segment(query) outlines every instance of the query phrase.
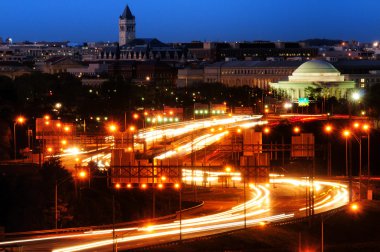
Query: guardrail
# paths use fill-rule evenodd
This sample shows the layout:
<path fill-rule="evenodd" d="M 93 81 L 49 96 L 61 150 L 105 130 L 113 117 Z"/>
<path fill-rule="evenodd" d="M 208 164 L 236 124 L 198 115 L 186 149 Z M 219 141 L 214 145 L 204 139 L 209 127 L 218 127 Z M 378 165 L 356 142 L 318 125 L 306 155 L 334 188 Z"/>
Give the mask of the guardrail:
<path fill-rule="evenodd" d="M 69 228 L 57 229 L 41 230 L 21 232 L 4 233 L 4 237 L 10 238 L 11 237 L 15 237 L 30 236 L 37 235 L 58 234 L 67 233 L 84 232 L 98 230 L 110 229 L 128 226 L 137 225 L 141 225 L 145 223 L 157 222 L 165 220 L 175 219 L 179 213 L 177 210 L 176 213 L 159 217 L 152 219 L 146 219 L 128 222 L 115 223 L 115 225 L 111 224 L 95 226 L 79 227 Z M 188 208 L 182 210 L 182 213 L 204 206 L 204 200 L 198 205 Z"/>
<path fill-rule="evenodd" d="M 203 206 L 204 205 L 204 201 L 201 201 L 201 203 L 192 207 L 184 209 L 181 211 L 182 213 L 191 211 L 192 210 L 196 209 Z M 176 211 L 177 216 L 178 215 L 180 211 Z"/>
<path fill-rule="evenodd" d="M 115 225 L 111 224 L 96 226 L 79 227 L 69 228 L 58 229 L 42 230 L 33 231 L 19 232 L 5 233 L 4 236 L 7 237 L 29 236 L 38 235 L 57 234 L 68 233 L 83 232 L 97 230 L 112 229 L 113 227 L 117 228 L 126 226 L 137 225 L 145 223 L 154 222 L 171 219 L 175 219 L 177 215 L 178 214 L 170 214 L 172 215 L 168 215 L 152 219 L 147 219 L 135 221 L 128 222 L 116 223 Z"/>

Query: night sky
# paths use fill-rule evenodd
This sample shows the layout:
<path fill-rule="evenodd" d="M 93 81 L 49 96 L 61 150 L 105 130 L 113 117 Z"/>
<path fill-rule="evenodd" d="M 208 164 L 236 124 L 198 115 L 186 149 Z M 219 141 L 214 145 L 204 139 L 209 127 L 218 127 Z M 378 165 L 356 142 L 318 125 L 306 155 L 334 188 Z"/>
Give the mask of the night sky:
<path fill-rule="evenodd" d="M 35 41 L 59 41 L 68 40 L 73 42 L 96 41 L 118 41 L 118 18 L 127 3 L 136 17 L 137 27 L 137 37 L 147 38 L 155 37 L 165 42 L 185 42 L 194 40 L 207 41 L 275 40 L 288 41 L 300 40 L 310 38 L 323 38 L 353 40 L 368 42 L 380 39 L 379 18 L 380 1 L 374 0 L 362 0 L 358 1 L 350 0 L 242 0 L 12 0 L 1 0 L 0 27 L 0 38 L 12 37 L 14 41 L 22 41 L 26 40 Z"/>

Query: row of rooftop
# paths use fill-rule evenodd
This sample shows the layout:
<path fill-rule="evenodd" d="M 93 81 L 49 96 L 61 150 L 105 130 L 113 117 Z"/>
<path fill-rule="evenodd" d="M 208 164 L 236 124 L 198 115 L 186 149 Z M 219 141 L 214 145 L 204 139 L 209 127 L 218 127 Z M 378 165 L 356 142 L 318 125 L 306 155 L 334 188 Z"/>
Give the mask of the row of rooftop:
<path fill-rule="evenodd" d="M 133 60 L 154 60 L 158 59 L 166 61 L 182 61 L 182 62 L 198 60 L 212 62 L 224 60 L 230 58 L 235 58 L 239 60 L 265 60 L 269 59 L 273 60 L 304 59 L 317 56 L 322 57 L 329 61 L 336 61 L 342 59 L 380 59 L 380 48 L 378 42 L 370 43 L 361 43 L 354 41 L 349 42 L 336 40 L 309 40 L 301 42 L 272 42 L 268 41 L 238 42 L 202 42 L 196 41 L 188 43 L 164 43 L 155 38 L 137 38 L 120 47 L 117 43 L 95 43 L 89 42 L 78 45 L 67 42 L 31 42 L 13 43 L 11 39 L 7 39 L 7 43 L 0 43 L 0 61 L 15 61 L 19 62 L 32 61 L 43 61 L 55 56 L 69 56 L 81 61 L 116 60 L 114 59 Z"/>
<path fill-rule="evenodd" d="M 120 75 L 138 84 L 147 84 L 151 83 L 170 86 L 188 86 L 202 82 L 220 82 L 232 86 L 249 85 L 267 89 L 268 83 L 284 80 L 298 67 L 304 62 L 313 59 L 322 59 L 330 62 L 344 75 L 347 80 L 354 80 L 358 85 L 364 83 L 368 85 L 380 83 L 380 48 L 378 43 L 361 43 L 354 41 L 309 40 L 302 42 L 276 42 L 260 41 L 235 43 L 219 42 L 205 42 L 177 43 L 166 44 L 156 39 L 145 39 L 139 38 L 129 41 L 125 46 L 120 46 L 116 43 L 87 43 L 80 45 L 73 45 L 68 42 L 43 42 L 35 43 L 29 42 L 0 45 L 0 75 L 5 75 L 13 78 L 36 71 L 53 74 L 69 73 L 81 78 L 83 83 L 89 85 L 98 85 L 113 76 Z"/>

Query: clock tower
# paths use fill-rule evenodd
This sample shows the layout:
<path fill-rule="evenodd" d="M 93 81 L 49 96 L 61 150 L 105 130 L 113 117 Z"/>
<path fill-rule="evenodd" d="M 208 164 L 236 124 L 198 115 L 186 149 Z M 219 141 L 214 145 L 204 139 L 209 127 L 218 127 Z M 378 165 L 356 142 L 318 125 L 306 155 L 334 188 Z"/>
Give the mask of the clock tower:
<path fill-rule="evenodd" d="M 135 20 L 135 16 L 133 16 L 128 6 L 129 5 L 127 5 L 124 10 L 123 14 L 119 17 L 119 46 L 122 46 L 126 44 L 130 41 L 134 39 L 135 39 L 135 29 L 136 25 Z"/>

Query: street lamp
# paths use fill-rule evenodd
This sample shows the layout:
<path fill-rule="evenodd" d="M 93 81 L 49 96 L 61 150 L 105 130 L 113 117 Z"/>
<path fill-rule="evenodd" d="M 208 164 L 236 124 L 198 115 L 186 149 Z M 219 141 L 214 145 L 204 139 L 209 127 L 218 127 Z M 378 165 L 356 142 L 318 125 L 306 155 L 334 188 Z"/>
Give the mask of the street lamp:
<path fill-rule="evenodd" d="M 16 155 L 17 157 L 16 148 L 16 124 L 23 124 L 25 122 L 25 118 L 21 116 L 19 116 L 19 118 L 18 116 L 14 122 L 13 127 L 13 132 L 14 136 L 13 134 L 14 146 L 14 160 L 18 159 L 17 158 Z"/>
<path fill-rule="evenodd" d="M 107 125 L 107 130 L 111 133 L 115 133 L 118 129 L 118 128 L 117 124 L 113 123 L 111 123 Z"/>
<path fill-rule="evenodd" d="M 144 115 L 143 120 L 143 129 L 145 129 L 145 122 L 147 119 L 146 118 L 149 114 L 149 113 L 145 111 L 143 114 Z"/>
<path fill-rule="evenodd" d="M 106 128 L 108 132 L 112 134 L 114 146 L 115 146 L 116 142 L 115 135 L 114 135 L 118 130 L 119 127 L 118 126 L 116 123 L 110 122 L 112 123 L 107 124 Z"/>
<path fill-rule="evenodd" d="M 367 160 L 367 190 L 369 186 L 370 176 L 370 128 L 369 124 L 364 124 L 362 128 L 364 132 L 367 132 L 367 141 L 368 145 Z"/>
<path fill-rule="evenodd" d="M 351 96 L 352 100 L 356 101 L 360 100 L 361 96 L 362 95 L 358 92 L 354 92 L 354 94 L 353 92 Z"/>
<path fill-rule="evenodd" d="M 332 160 L 331 145 L 330 136 L 333 130 L 333 129 L 332 125 L 328 124 L 329 125 L 325 125 L 324 130 L 328 135 L 328 154 L 327 161 L 328 159 L 327 166 L 327 176 L 331 176 L 332 165 L 331 160 Z"/>
<path fill-rule="evenodd" d="M 130 142 L 131 146 L 132 144 L 131 149 L 134 154 L 134 132 L 136 131 L 136 127 L 132 125 L 130 126 L 129 127 L 127 134 L 127 141 L 128 145 Z"/>
<path fill-rule="evenodd" d="M 352 111 L 350 110 L 352 110 L 351 106 L 352 108 L 352 103 L 354 102 L 358 102 L 361 98 L 362 96 L 360 92 L 359 91 L 355 91 L 351 93 L 351 97 L 350 98 L 352 99 L 348 99 L 348 103 L 349 117 L 351 121 L 351 115 Z"/>
<path fill-rule="evenodd" d="M 57 178 L 55 181 L 55 229 L 58 229 L 58 187 L 70 179 L 74 177 L 70 174 L 70 175 L 64 178 L 60 181 L 59 182 Z M 79 173 L 75 174 L 74 179 L 78 178 L 81 179 L 86 179 L 87 177 L 87 172 L 85 171 L 80 171 Z"/>
<path fill-rule="evenodd" d="M 348 137 L 352 134 L 351 133 L 350 131 L 346 129 L 346 130 L 343 131 L 342 134 L 345 139 L 345 155 L 346 159 L 345 162 L 346 166 L 345 166 L 346 171 L 345 174 L 346 172 L 346 177 L 348 177 L 348 146 L 347 141 Z"/>
<path fill-rule="evenodd" d="M 293 128 L 293 132 L 296 134 L 299 134 L 301 130 L 300 127 L 296 126 Z"/>
<path fill-rule="evenodd" d="M 178 190 L 179 192 L 179 234 L 180 242 L 182 242 L 182 187 L 180 183 L 176 183 L 175 185 L 174 183 L 174 188 Z"/>
<path fill-rule="evenodd" d="M 67 133 L 71 131 L 71 128 L 68 126 L 64 126 L 64 131 Z"/>
<path fill-rule="evenodd" d="M 352 134 L 357 142 L 359 143 L 359 201 L 361 198 L 361 191 L 362 173 L 362 135 L 360 135 L 358 136 L 353 133 Z M 353 124 L 355 129 L 359 129 L 362 125 L 361 130 L 367 133 L 368 143 L 367 141 L 368 145 L 367 152 L 368 150 L 367 157 L 368 169 L 369 171 L 370 155 L 370 128 L 368 124 L 365 124 L 361 125 L 357 122 Z"/>
<path fill-rule="evenodd" d="M 117 189 L 113 191 L 112 198 L 112 250 L 113 252 L 117 251 L 117 244 L 115 228 L 115 191 L 119 190 L 121 187 L 120 183 L 116 183 L 115 185 L 115 189 Z"/>
<path fill-rule="evenodd" d="M 345 145 L 346 169 L 346 177 L 350 178 L 349 179 L 349 202 L 352 202 L 352 170 L 348 168 L 348 139 L 352 134 L 352 132 L 347 129 L 342 132 L 344 133 L 342 133 L 345 138 Z M 360 149 L 361 147 L 361 143 L 359 143 L 360 145 Z"/>
<path fill-rule="evenodd" d="M 265 127 L 263 130 L 263 131 L 265 134 L 269 134 L 270 132 L 270 128 L 269 127 Z"/>
<path fill-rule="evenodd" d="M 324 223 L 329 217 L 333 216 L 336 212 L 330 214 L 325 216 L 322 213 L 321 218 L 321 252 L 324 252 Z M 360 206 L 356 203 L 351 203 L 353 204 L 349 205 L 349 211 L 352 213 L 356 213 L 360 210 Z"/>

